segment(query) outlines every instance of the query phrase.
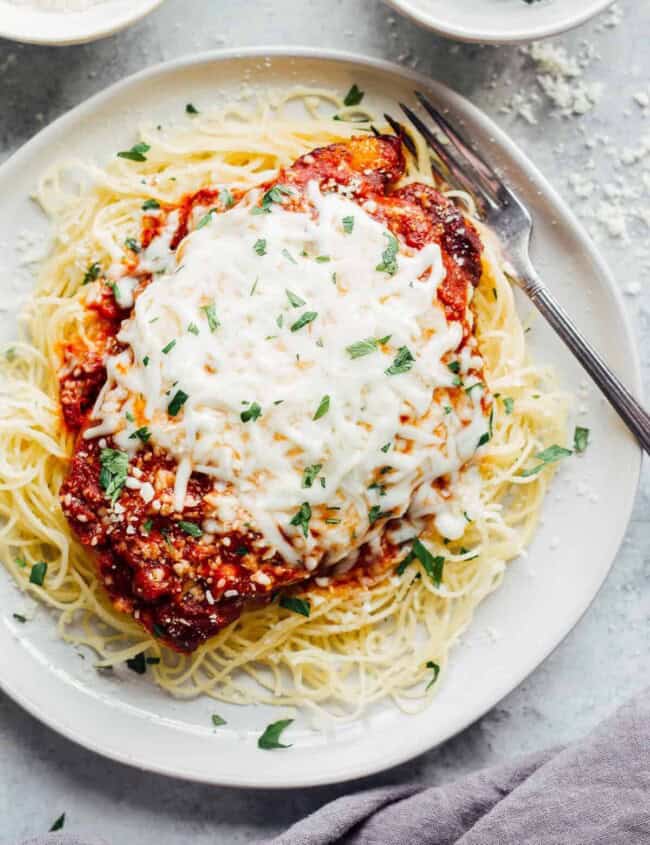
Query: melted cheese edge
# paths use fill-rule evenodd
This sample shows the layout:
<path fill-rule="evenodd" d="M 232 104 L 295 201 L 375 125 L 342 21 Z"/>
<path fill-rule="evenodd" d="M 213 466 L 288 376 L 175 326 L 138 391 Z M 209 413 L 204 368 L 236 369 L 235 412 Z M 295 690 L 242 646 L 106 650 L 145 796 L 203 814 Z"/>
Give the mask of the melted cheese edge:
<path fill-rule="evenodd" d="M 115 291 L 119 303 L 134 308 L 117 337 L 128 348 L 107 360 L 108 379 L 92 413 L 97 423 L 84 434 L 88 438 L 112 434 L 116 447 L 132 454 L 142 445 L 133 432 L 146 424 L 151 436 L 148 444 L 161 448 L 178 461 L 174 499 L 176 511 L 183 510 L 189 477 L 194 470 L 213 477 L 218 504 L 211 527 L 226 530 L 235 513 L 243 513 L 287 562 L 310 569 L 341 561 L 368 540 L 379 543 L 385 515 L 417 519 L 432 515 L 441 534 L 452 539 L 462 536 L 465 525 L 462 498 L 442 494 L 431 483 L 442 475 L 457 478 L 488 429 L 479 376 L 483 363 L 473 340 L 457 355 L 459 374 L 448 369 L 449 355 L 457 350 L 464 334 L 460 323 L 448 321 L 435 293 L 445 274 L 438 245 L 413 250 L 400 243 L 393 276 L 381 266 L 392 236 L 369 212 L 339 193 L 322 194 L 314 182 L 307 189 L 310 210 L 292 213 L 273 203 L 269 213 L 251 213 L 260 195 L 255 191 L 230 211 L 209 216 L 172 254 L 168 245 L 176 223 L 172 214 L 163 232 L 141 256 L 140 271 L 154 271 L 154 280 L 134 298 L 138 278 L 122 277 Z M 400 347 L 407 347 L 415 360 L 406 372 L 388 374 Z M 353 358 L 348 348 L 361 340 L 387 338 L 367 355 Z M 169 403 L 179 389 L 189 397 L 175 417 L 168 414 Z M 311 511 L 307 533 L 291 521 L 306 503 Z M 449 392 L 459 376 L 470 389 L 451 402 Z M 304 470 L 321 465 L 310 487 L 305 485 Z M 211 330 L 206 309 L 213 306 L 219 325 Z M 295 326 L 310 311 L 318 315 L 300 329 Z M 329 411 L 315 419 L 325 397 L 329 398 Z"/>

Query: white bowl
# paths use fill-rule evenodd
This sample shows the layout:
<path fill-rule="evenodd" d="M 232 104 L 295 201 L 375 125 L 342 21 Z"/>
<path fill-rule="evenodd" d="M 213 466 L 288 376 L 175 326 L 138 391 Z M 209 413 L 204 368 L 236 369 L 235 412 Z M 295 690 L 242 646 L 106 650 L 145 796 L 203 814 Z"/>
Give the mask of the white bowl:
<path fill-rule="evenodd" d="M 385 0 L 399 11 L 438 33 L 456 39 L 473 42 L 514 43 L 534 40 L 558 34 L 581 24 L 613 3 L 615 0 L 535 0 L 531 2 L 524 0 Z"/>
<path fill-rule="evenodd" d="M 81 11 L 69 12 L 40 10 L 29 5 L 16 4 L 7 0 L 0 0 L 0 36 L 6 38 L 27 43 L 54 45 L 66 45 L 88 42 L 108 36 L 128 26 L 146 15 L 161 4 L 163 0 L 104 0 Z"/>

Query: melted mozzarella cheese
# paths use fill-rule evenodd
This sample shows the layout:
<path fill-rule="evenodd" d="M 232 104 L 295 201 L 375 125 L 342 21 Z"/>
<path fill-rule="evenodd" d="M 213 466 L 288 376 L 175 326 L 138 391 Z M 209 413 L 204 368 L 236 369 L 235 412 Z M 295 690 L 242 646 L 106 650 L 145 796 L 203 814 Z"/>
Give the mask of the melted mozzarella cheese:
<path fill-rule="evenodd" d="M 269 213 L 254 213 L 255 194 L 225 214 L 213 214 L 180 245 L 172 271 L 160 243 L 154 242 L 143 256 L 143 268 L 162 268 L 140 295 L 117 337 L 127 348 L 107 361 L 108 382 L 95 407 L 96 424 L 85 436 L 112 434 L 117 447 L 132 452 L 141 445 L 133 430 L 145 424 L 151 433 L 150 442 L 178 460 L 174 507 L 182 511 L 191 471 L 209 474 L 225 499 L 236 501 L 271 546 L 290 562 L 312 569 L 321 561 L 333 564 L 381 532 L 382 515 L 403 516 L 416 496 L 418 512 L 428 508 L 448 534 L 457 533 L 449 502 L 432 490 L 430 481 L 456 472 L 473 455 L 487 426 L 479 387 L 451 407 L 447 391 L 458 378 L 443 361 L 458 348 L 464 334 L 460 323 L 448 322 L 435 293 L 445 274 L 438 245 L 431 244 L 416 252 L 400 243 L 393 274 L 387 272 L 385 251 L 397 243 L 384 226 L 356 204 L 337 193 L 321 194 L 314 182 L 308 187 L 309 211 L 291 213 L 275 203 Z M 399 373 L 389 371 L 404 346 L 414 360 Z M 169 414 L 169 405 L 179 390 L 188 397 L 176 415 Z M 352 345 L 364 341 L 367 353 L 356 357 Z M 128 410 L 137 422 L 124 420 Z"/>

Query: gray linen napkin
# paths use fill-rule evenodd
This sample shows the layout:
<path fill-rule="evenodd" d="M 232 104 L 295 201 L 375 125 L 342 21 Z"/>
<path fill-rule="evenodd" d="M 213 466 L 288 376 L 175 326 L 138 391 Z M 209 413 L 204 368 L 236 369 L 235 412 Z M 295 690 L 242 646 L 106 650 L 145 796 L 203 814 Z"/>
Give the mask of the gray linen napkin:
<path fill-rule="evenodd" d="M 429 789 L 404 785 L 371 790 L 340 798 L 299 822 L 281 836 L 257 845 L 650 845 L 650 689 L 622 708 L 583 740 L 566 748 L 532 754 L 516 762 L 481 771 L 456 782 Z M 30 840 L 22 845 L 102 845 L 96 840 L 56 834 Z"/>

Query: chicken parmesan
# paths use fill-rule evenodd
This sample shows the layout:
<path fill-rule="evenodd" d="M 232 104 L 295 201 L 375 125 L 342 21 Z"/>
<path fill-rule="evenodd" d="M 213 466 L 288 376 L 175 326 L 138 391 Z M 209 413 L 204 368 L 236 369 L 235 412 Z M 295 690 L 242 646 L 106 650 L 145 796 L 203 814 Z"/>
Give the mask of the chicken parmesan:
<path fill-rule="evenodd" d="M 57 609 L 62 637 L 98 654 L 98 668 L 133 669 L 180 698 L 206 694 L 227 702 L 307 705 L 341 719 L 352 717 L 384 697 L 407 709 L 422 707 L 439 684 L 451 647 L 533 534 L 553 464 L 564 455 L 566 404 L 549 369 L 531 363 L 498 242 L 474 213 L 471 197 L 435 181 L 424 141 L 414 133 L 409 144 L 375 124 L 355 89 L 354 105 L 335 97 L 336 113 L 325 113 L 333 94 L 297 92 L 246 117 L 242 110 L 192 114 L 181 125 L 152 127 L 104 168 L 90 166 L 72 180 L 59 164 L 42 179 L 37 197 L 56 223 L 56 240 L 27 315 L 30 339 L 7 352 L 3 372 L 8 388 L 0 429 L 0 512 L 10 518 L 0 540 L 0 552 L 22 587 Z M 283 110 L 302 101 L 306 115 L 298 121 Z"/>
<path fill-rule="evenodd" d="M 371 573 L 397 557 L 400 522 L 432 517 L 440 535 L 457 540 L 465 531 L 464 502 L 454 494 L 453 480 L 489 435 L 490 400 L 469 306 L 481 273 L 481 243 L 472 225 L 435 188 L 417 183 L 397 188 L 406 168 L 400 142 L 395 136 L 369 136 L 311 151 L 269 182 L 240 196 L 222 189 L 201 191 L 178 204 L 145 209 L 141 239 L 120 278 L 99 278 L 88 287 L 85 304 L 106 325 L 90 349 L 68 349 L 60 392 L 63 417 L 79 434 L 70 472 L 61 489 L 62 508 L 80 540 L 94 554 L 103 582 L 118 610 L 130 613 L 170 647 L 189 652 L 238 616 L 251 600 L 269 601 L 280 590 L 353 568 Z"/>

